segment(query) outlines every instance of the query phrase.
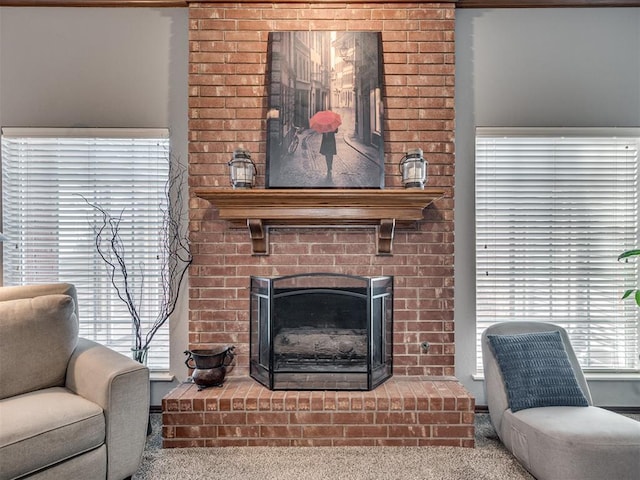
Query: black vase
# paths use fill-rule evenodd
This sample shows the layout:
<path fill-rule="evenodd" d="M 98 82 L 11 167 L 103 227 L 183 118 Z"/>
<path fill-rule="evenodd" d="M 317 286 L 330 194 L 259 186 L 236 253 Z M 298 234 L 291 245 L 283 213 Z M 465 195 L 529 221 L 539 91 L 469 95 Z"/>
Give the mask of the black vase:
<path fill-rule="evenodd" d="M 187 357 L 185 363 L 188 368 L 193 369 L 191 377 L 194 383 L 198 386 L 198 390 L 214 386 L 222 386 L 226 375 L 227 367 L 233 360 L 235 346 L 231 346 L 221 349 L 215 349 L 211 350 L 201 349 L 187 350 L 184 352 Z"/>

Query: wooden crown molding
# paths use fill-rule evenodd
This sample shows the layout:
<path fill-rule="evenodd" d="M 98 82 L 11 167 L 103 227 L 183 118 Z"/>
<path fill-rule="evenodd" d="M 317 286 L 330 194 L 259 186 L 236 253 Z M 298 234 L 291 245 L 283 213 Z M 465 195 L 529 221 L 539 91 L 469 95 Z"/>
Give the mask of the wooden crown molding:
<path fill-rule="evenodd" d="M 317 1 L 309 0 L 238 0 L 234 1 L 226 0 L 186 0 L 187 3 L 194 3 L 205 4 L 209 3 L 213 4 L 222 3 L 226 4 L 245 3 L 276 3 L 280 4 L 284 3 L 314 5 L 315 4 L 332 4 L 336 3 L 341 4 L 356 4 L 360 3 L 373 4 L 378 4 L 382 3 L 387 4 L 426 4 L 435 3 L 439 4 L 448 3 L 456 3 L 461 0 L 435 0 L 431 1 L 401 0 L 315 0 Z"/>
<path fill-rule="evenodd" d="M 206 4 L 263 3 L 302 3 L 306 4 L 313 3 L 321 4 L 344 3 L 350 4 L 359 3 L 377 4 L 432 3 L 407 0 L 321 0 L 315 2 L 307 0 L 282 0 L 278 1 L 252 0 L 233 1 L 225 0 L 0 0 L 0 6 L 25 7 L 150 7 L 154 8 L 173 7 L 187 7 L 192 3 Z M 434 3 L 454 3 L 457 8 L 574 8 L 597 7 L 640 7 L 640 0 L 441 0 Z"/>
<path fill-rule="evenodd" d="M 458 0 L 456 4 L 456 8 L 576 8 L 597 7 L 601 8 L 608 7 L 636 7 L 640 6 L 640 0 Z"/>
<path fill-rule="evenodd" d="M 0 0 L 0 6 L 19 7 L 142 7 L 157 8 L 180 7 L 187 7 L 189 3 L 185 0 Z"/>
<path fill-rule="evenodd" d="M 376 4 L 383 3 L 387 4 L 422 3 L 456 3 L 460 0 L 440 0 L 436 2 L 416 2 L 416 0 L 320 0 L 316 1 L 304 0 L 282 0 L 278 1 L 252 0 L 0 0 L 0 6 L 29 7 L 156 7 L 186 7 L 193 3 L 204 4 L 233 4 L 270 3 L 313 4 L 332 4 L 339 3 L 354 4 L 359 3 Z"/>

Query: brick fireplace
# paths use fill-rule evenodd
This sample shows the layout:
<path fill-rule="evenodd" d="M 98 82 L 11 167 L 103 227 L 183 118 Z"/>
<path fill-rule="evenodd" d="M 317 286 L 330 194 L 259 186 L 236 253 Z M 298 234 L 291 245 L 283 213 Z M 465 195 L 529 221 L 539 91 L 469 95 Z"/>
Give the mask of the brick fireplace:
<path fill-rule="evenodd" d="M 243 3 L 202 2 L 189 4 L 190 51 L 189 56 L 189 133 L 190 235 L 194 260 L 190 273 L 189 349 L 236 345 L 236 360 L 223 388 L 199 391 L 189 384 L 181 385 L 163 400 L 164 445 L 168 447 L 230 445 L 302 445 L 373 444 L 473 446 L 473 400 L 454 377 L 453 268 L 454 102 L 454 45 L 455 3 L 372 2 L 368 3 L 287 3 L 250 1 Z M 395 228 L 392 255 L 378 255 L 379 232 L 369 226 L 343 225 L 285 225 L 269 230 L 268 255 L 252 255 L 252 240 L 246 228 L 236 228 L 220 217 L 216 204 L 196 194 L 199 189 L 229 189 L 228 161 L 239 146 L 249 150 L 258 167 L 257 190 L 265 187 L 267 95 L 267 42 L 269 32 L 300 30 L 382 31 L 384 123 L 385 190 L 402 189 L 397 163 L 411 148 L 423 148 L 428 164 L 428 187 L 438 187 L 444 194 L 423 210 L 423 218 L 410 227 Z M 272 392 L 249 378 L 249 284 L 251 276 L 272 277 L 321 272 L 371 277 L 394 276 L 393 378 L 372 392 Z"/>

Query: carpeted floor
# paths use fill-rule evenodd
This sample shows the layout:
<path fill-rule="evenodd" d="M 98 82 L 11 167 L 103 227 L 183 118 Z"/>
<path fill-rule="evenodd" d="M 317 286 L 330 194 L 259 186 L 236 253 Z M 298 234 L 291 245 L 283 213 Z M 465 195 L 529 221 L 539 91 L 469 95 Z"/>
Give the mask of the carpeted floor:
<path fill-rule="evenodd" d="M 494 480 L 529 480 L 533 479 L 500 443 L 489 420 L 488 414 L 476 414 L 476 448 L 432 447 L 249 447 L 161 449 L 160 415 L 152 415 L 153 432 L 149 438 L 140 469 L 133 480 L 336 480 Z"/>

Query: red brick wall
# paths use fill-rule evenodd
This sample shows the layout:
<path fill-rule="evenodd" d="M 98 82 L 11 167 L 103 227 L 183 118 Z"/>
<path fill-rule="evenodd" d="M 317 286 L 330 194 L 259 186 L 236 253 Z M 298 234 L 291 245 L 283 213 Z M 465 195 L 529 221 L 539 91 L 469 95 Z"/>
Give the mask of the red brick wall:
<path fill-rule="evenodd" d="M 258 168 L 257 188 L 263 188 L 266 157 L 266 71 L 268 31 L 331 30 L 382 31 L 384 66 L 385 188 L 401 188 L 397 164 L 408 149 L 421 147 L 429 164 L 428 186 L 443 188 L 448 193 L 425 210 L 425 217 L 416 230 L 397 230 L 392 256 L 376 256 L 374 228 L 283 228 L 270 231 L 270 256 L 252 256 L 247 230 L 230 229 L 208 202 L 192 195 L 190 202 L 190 234 L 194 259 L 190 274 L 189 348 L 209 348 L 223 344 L 237 345 L 237 365 L 232 374 L 248 375 L 249 275 L 275 276 L 308 272 L 332 272 L 368 276 L 391 275 L 395 277 L 394 374 L 399 375 L 454 375 L 453 272 L 454 96 L 454 41 L 455 3 L 355 4 L 202 3 L 190 5 L 189 144 L 189 186 L 229 188 L 227 163 L 234 149 L 241 145 L 250 150 Z M 423 354 L 419 345 L 426 340 L 432 345 L 428 354 Z"/>

